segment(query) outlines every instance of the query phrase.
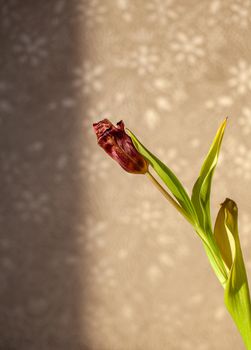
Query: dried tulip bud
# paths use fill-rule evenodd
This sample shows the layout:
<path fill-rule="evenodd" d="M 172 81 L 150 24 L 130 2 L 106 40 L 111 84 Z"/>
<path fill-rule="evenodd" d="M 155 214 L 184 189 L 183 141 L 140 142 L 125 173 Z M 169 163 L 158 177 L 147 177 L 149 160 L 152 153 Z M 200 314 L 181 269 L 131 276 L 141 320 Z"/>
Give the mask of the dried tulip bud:
<path fill-rule="evenodd" d="M 130 173 L 139 174 L 145 174 L 148 169 L 148 163 L 142 155 L 138 152 L 134 146 L 130 137 L 126 133 L 124 129 L 124 125 L 123 121 L 118 122 L 115 127 L 108 119 L 105 119 L 92 125 L 97 136 L 98 143 L 114 160 L 118 162 L 123 169 Z"/>

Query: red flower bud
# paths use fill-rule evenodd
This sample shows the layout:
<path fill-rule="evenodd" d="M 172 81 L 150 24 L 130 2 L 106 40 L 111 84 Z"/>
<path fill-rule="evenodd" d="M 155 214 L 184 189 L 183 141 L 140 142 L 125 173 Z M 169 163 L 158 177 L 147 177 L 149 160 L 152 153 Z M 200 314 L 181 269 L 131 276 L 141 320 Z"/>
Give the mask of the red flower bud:
<path fill-rule="evenodd" d="M 123 169 L 130 173 L 143 174 L 147 172 L 148 168 L 148 163 L 140 153 L 136 150 L 130 137 L 126 133 L 124 129 L 124 125 L 123 121 L 118 122 L 115 127 L 108 119 L 105 119 L 92 125 L 97 136 L 98 143 L 114 160 L 118 162 Z"/>

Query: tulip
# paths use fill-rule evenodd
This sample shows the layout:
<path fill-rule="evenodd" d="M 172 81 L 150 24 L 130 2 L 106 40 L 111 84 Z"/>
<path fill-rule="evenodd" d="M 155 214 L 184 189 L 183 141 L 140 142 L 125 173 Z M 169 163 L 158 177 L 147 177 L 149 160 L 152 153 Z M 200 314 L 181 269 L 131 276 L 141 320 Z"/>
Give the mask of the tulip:
<path fill-rule="evenodd" d="M 243 338 L 247 350 L 251 350 L 251 303 L 247 276 L 238 233 L 238 211 L 236 203 L 228 197 L 222 204 L 216 219 L 213 231 L 210 209 L 210 203 L 212 179 L 217 163 L 227 120 L 225 119 L 218 130 L 208 153 L 205 158 L 198 177 L 193 187 L 191 197 L 187 192 L 178 178 L 168 167 L 144 146 L 130 130 L 125 133 L 123 120 L 114 126 L 109 120 L 105 119 L 93 125 L 100 146 L 128 172 L 145 174 L 170 203 L 177 209 L 192 226 L 201 239 L 210 263 L 224 290 L 224 300 L 227 308 Z M 162 184 L 149 172 L 149 164 L 162 181 Z M 163 183 L 167 188 L 163 187 Z"/>
<path fill-rule="evenodd" d="M 105 119 L 93 124 L 93 127 L 96 134 L 99 146 L 103 148 L 107 154 L 115 160 L 125 170 L 130 173 L 139 174 L 145 174 L 148 170 L 148 163 L 142 155 L 136 150 L 130 137 L 126 133 L 124 128 L 124 124 L 122 120 L 118 122 L 115 127 L 108 119 Z"/>

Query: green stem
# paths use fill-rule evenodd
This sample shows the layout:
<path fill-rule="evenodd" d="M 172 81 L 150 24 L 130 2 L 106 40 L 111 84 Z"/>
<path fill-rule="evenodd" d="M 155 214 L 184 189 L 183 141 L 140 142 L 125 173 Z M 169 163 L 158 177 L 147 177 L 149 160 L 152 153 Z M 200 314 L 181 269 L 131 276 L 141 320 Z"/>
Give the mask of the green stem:
<path fill-rule="evenodd" d="M 227 281 L 227 272 L 221 257 L 219 250 L 218 250 L 216 245 L 211 240 L 210 243 L 208 241 L 207 244 L 203 241 L 205 251 L 208 257 L 210 264 L 224 289 Z"/>
<path fill-rule="evenodd" d="M 146 173 L 147 176 L 153 184 L 162 194 L 168 200 L 170 204 L 174 206 L 189 223 L 192 224 L 196 231 L 202 239 L 207 255 L 211 257 L 211 259 L 209 258 L 210 264 L 211 262 L 212 267 L 221 283 L 223 286 L 225 283 L 227 278 L 227 274 L 218 249 L 216 244 L 214 241 L 213 237 L 206 235 L 204 231 L 199 228 L 195 223 L 187 214 L 186 212 L 179 204 L 161 185 L 148 170 Z"/>
<path fill-rule="evenodd" d="M 169 202 L 172 205 L 176 208 L 187 221 L 193 225 L 195 225 L 194 224 L 193 220 L 189 217 L 188 216 L 186 212 L 179 204 L 161 185 L 149 171 L 147 171 L 146 174 L 147 176 L 153 184 L 164 196 Z"/>

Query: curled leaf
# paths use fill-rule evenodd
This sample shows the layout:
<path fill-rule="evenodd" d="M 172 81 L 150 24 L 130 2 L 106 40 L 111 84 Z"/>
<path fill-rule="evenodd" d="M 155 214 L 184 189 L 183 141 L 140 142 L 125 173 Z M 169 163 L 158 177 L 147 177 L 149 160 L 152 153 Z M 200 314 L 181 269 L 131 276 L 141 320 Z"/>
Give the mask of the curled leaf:
<path fill-rule="evenodd" d="M 224 298 L 226 307 L 234 320 L 242 336 L 248 350 L 251 350 L 251 310 L 249 290 L 247 276 L 242 253 L 238 231 L 238 209 L 236 203 L 230 199 L 227 198 L 221 206 L 216 220 L 214 232 L 215 238 L 226 266 L 228 267 L 228 276 L 225 287 Z"/>

